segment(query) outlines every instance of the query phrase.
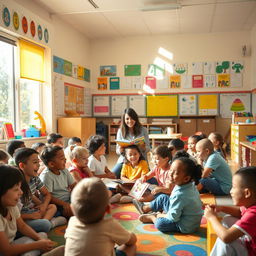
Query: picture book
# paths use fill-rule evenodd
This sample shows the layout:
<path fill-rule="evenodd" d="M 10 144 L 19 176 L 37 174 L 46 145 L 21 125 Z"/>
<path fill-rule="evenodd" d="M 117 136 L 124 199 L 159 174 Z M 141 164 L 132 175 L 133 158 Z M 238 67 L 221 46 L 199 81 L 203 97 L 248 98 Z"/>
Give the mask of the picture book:
<path fill-rule="evenodd" d="M 137 180 L 131 190 L 129 194 L 131 196 L 137 199 L 140 199 L 143 195 L 145 191 L 146 191 L 150 184 L 148 183 L 143 183 L 139 180 Z"/>
<path fill-rule="evenodd" d="M 144 136 L 137 138 L 131 141 L 127 140 L 116 140 L 115 142 L 119 144 L 119 146 L 123 147 L 127 147 L 127 146 L 135 144 L 138 145 L 145 144 L 145 140 Z"/>
<path fill-rule="evenodd" d="M 136 182 L 132 181 L 124 181 L 120 179 L 116 179 L 102 178 L 103 183 L 109 188 L 117 188 L 118 184 L 125 185 L 132 185 Z"/>

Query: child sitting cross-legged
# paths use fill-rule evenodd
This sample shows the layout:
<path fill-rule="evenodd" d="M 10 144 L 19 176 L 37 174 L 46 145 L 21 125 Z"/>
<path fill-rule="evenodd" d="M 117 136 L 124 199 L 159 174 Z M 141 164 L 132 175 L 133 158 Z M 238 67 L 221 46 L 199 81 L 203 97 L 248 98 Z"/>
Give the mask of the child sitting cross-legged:
<path fill-rule="evenodd" d="M 57 209 L 55 205 L 50 203 L 51 199 L 51 195 L 45 186 L 41 181 L 37 175 L 37 172 L 39 168 L 39 163 L 38 152 L 33 149 L 29 148 L 21 148 L 16 150 L 14 154 L 14 159 L 16 164 L 22 173 L 24 177 L 22 184 L 23 195 L 21 199 L 23 205 L 21 211 L 21 217 L 25 220 L 27 224 L 33 228 L 37 232 L 49 232 L 50 229 L 60 225 L 64 225 L 67 222 L 65 218 L 60 216 L 56 218 L 52 218 L 55 214 Z M 41 198 L 38 197 L 40 192 Z"/>
<path fill-rule="evenodd" d="M 58 146 L 49 146 L 44 149 L 41 154 L 40 157 L 44 163 L 48 167 L 40 174 L 40 178 L 45 185 L 48 190 L 51 194 L 51 202 L 57 205 L 57 209 L 64 217 L 68 217 L 73 216 L 70 206 L 70 196 L 72 190 L 76 184 L 73 179 L 73 178 L 67 169 L 65 169 L 65 165 L 66 161 L 64 153 L 63 148 Z"/>
<path fill-rule="evenodd" d="M 210 139 L 213 144 L 214 148 L 215 151 L 220 153 L 222 157 L 226 160 L 227 156 L 226 155 L 226 151 L 223 146 L 224 144 L 224 140 L 221 134 L 216 132 L 212 132 L 208 137 L 209 141 Z"/>
<path fill-rule="evenodd" d="M 99 178 L 93 177 L 88 179 L 84 179 L 77 184 L 72 193 L 71 200 L 71 206 L 75 216 L 71 217 L 68 224 L 65 235 L 66 240 L 65 251 L 65 255 L 74 255 L 79 256 L 90 255 L 109 256 L 107 255 L 127 256 L 131 256 L 135 255 L 136 249 L 136 237 L 134 233 L 131 233 L 124 229 L 120 223 L 112 218 L 110 214 L 105 214 L 110 213 L 109 198 L 107 188 Z M 115 244 L 120 245 L 114 250 Z"/>
<path fill-rule="evenodd" d="M 201 166 L 196 164 L 190 159 L 186 157 L 182 157 L 175 160 L 172 164 L 169 172 L 170 180 L 175 186 L 172 191 L 171 195 L 161 194 L 147 205 L 143 205 L 141 211 L 149 214 L 142 214 L 139 218 L 140 221 L 144 223 L 154 223 L 156 228 L 163 232 L 173 232 L 190 233 L 194 232 L 199 228 L 203 211 L 199 193 L 195 186 L 198 182 L 201 176 Z M 153 211 L 153 214 L 148 212 Z"/>
<path fill-rule="evenodd" d="M 225 206 L 207 205 L 205 208 L 205 216 L 210 222 L 218 237 L 212 250 L 210 255 L 213 256 L 235 255 L 252 256 L 256 255 L 256 167 L 246 167 L 240 169 L 234 174 L 232 182 L 232 188 L 230 192 L 234 205 L 235 206 Z M 217 216 L 217 212 L 221 211 L 230 215 L 224 216 L 222 225 Z"/>
<path fill-rule="evenodd" d="M 198 189 L 201 193 L 205 193 L 209 192 L 216 195 L 225 195 L 229 194 L 231 188 L 232 182 L 232 176 L 231 171 L 229 166 L 223 157 L 219 153 L 214 151 L 214 147 L 212 143 L 209 139 L 206 138 L 201 140 L 196 144 L 196 148 L 198 156 L 198 160 L 203 164 L 204 169 L 202 174 L 202 178 L 200 180 L 198 185 Z"/>

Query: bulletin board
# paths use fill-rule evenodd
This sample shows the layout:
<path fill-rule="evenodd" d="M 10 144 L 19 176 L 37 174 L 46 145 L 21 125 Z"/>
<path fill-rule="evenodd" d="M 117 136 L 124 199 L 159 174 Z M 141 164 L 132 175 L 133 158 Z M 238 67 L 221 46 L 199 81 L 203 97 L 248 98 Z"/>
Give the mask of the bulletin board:
<path fill-rule="evenodd" d="M 251 112 L 251 94 L 249 93 L 227 93 L 225 94 L 220 94 L 220 114 L 222 118 L 231 118 L 233 112 Z"/>
<path fill-rule="evenodd" d="M 177 116 L 178 114 L 178 95 L 157 95 L 153 96 L 147 96 L 147 116 Z"/>
<path fill-rule="evenodd" d="M 120 117 L 123 113 L 125 108 L 126 109 L 128 106 L 128 96 L 124 95 L 119 95 L 117 96 L 111 96 L 111 116 L 116 116 Z"/>
<path fill-rule="evenodd" d="M 179 97 L 179 114 L 180 116 L 197 115 L 197 95 L 195 94 L 180 94 Z"/>
<path fill-rule="evenodd" d="M 218 115 L 218 95 L 216 94 L 201 94 L 199 95 L 198 96 L 198 114 L 201 115 Z"/>
<path fill-rule="evenodd" d="M 129 96 L 129 107 L 134 109 L 138 115 L 139 116 L 146 116 L 146 101 L 144 96 L 140 95 L 131 95 L 133 96 Z"/>
<path fill-rule="evenodd" d="M 93 96 L 93 116 L 110 116 L 110 100 L 109 96 Z"/>

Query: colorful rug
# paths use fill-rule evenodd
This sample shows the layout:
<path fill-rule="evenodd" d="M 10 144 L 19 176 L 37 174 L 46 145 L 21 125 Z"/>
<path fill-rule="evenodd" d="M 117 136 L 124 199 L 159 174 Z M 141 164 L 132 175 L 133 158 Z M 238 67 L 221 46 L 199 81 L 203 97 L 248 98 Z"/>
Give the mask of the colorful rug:
<path fill-rule="evenodd" d="M 143 224 L 138 220 L 139 214 L 135 208 L 132 204 L 117 204 L 112 206 L 112 216 L 119 221 L 124 228 L 135 233 L 138 239 L 137 244 L 137 256 L 163 256 L 167 255 L 176 256 L 206 256 L 206 221 L 203 217 L 200 229 L 196 233 L 190 234 L 185 234 L 175 233 L 165 234 L 159 231 L 155 228 L 153 224 Z M 49 233 L 49 238 L 55 241 L 60 245 L 65 244 L 64 237 L 63 238 L 66 226 L 62 226 L 56 228 Z M 201 198 L 204 203 L 211 204 L 215 203 L 214 196 L 205 194 Z"/>

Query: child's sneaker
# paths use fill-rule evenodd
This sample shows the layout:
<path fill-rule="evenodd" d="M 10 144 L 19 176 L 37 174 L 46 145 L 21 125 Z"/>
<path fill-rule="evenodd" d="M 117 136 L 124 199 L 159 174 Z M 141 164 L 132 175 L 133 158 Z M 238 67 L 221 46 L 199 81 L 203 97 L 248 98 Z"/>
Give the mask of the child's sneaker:
<path fill-rule="evenodd" d="M 51 219 L 52 227 L 53 228 L 57 227 L 58 226 L 65 225 L 67 222 L 66 218 L 62 216 L 58 216 L 60 217 L 54 217 Z"/>
<path fill-rule="evenodd" d="M 132 201 L 134 205 L 140 214 L 144 214 L 143 208 L 144 204 L 144 203 L 139 201 L 135 199 L 132 200 L 134 201 Z"/>
<path fill-rule="evenodd" d="M 129 196 L 122 196 L 120 199 L 120 203 L 128 203 L 132 202 L 133 198 Z"/>
<path fill-rule="evenodd" d="M 109 202 L 110 204 L 117 203 L 119 202 L 122 196 L 120 193 L 118 193 L 114 195 L 109 199 Z"/>

